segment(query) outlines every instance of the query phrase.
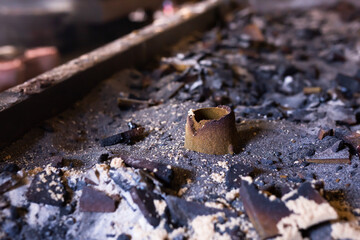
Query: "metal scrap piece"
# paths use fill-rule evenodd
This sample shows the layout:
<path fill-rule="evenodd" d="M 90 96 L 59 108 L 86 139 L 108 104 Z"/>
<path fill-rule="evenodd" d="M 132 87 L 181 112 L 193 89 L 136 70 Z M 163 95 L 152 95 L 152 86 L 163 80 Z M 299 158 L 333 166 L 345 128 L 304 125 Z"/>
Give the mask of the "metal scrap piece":
<path fill-rule="evenodd" d="M 237 217 L 236 213 L 228 209 L 220 209 L 216 208 L 208 207 L 203 204 L 197 202 L 189 201 L 173 196 L 167 196 L 165 199 L 169 210 L 170 216 L 170 221 L 174 224 L 178 226 L 186 226 L 187 224 L 198 216 L 202 216 L 215 214 L 220 212 L 224 213 L 226 217 Z"/>
<path fill-rule="evenodd" d="M 160 217 L 158 213 L 154 204 L 154 200 L 157 199 L 161 199 L 151 191 L 147 189 L 141 189 L 134 187 L 130 188 L 130 193 L 133 201 L 138 207 L 148 222 L 150 224 L 154 227 L 158 226 L 160 222 Z"/>
<path fill-rule="evenodd" d="M 114 200 L 103 192 L 97 190 L 91 187 L 85 186 L 83 190 L 82 194 L 80 198 L 80 202 L 79 204 L 81 213 L 82 212 L 114 212 L 116 209 L 116 205 Z"/>
<path fill-rule="evenodd" d="M 124 160 L 125 164 L 134 168 L 142 169 L 148 171 L 153 172 L 155 176 L 163 182 L 167 184 L 170 184 L 174 174 L 173 170 L 172 170 L 170 165 L 153 161 L 150 161 L 147 159 L 139 157 L 126 156 L 122 156 L 123 161 Z"/>
<path fill-rule="evenodd" d="M 121 143 L 130 144 L 132 144 L 138 141 L 144 137 L 144 133 L 145 129 L 142 127 L 137 127 L 137 128 L 126 131 L 109 137 L 102 139 L 100 143 L 102 147 L 109 146 Z"/>
<path fill-rule="evenodd" d="M 128 109 L 134 107 L 141 108 L 145 108 L 149 106 L 150 104 L 150 102 L 145 100 L 141 100 L 128 98 L 124 97 L 118 97 L 117 101 L 120 109 Z"/>
<path fill-rule="evenodd" d="M 227 106 L 217 106 L 219 107 L 203 108 L 195 110 L 190 110 L 187 119 L 185 131 L 185 148 L 195 151 L 203 153 L 219 155 L 226 154 L 232 154 L 236 151 L 237 143 L 237 131 L 235 123 L 235 116 L 233 111 Z"/>
<path fill-rule="evenodd" d="M 339 138 L 343 140 L 344 142 L 348 144 L 359 154 L 360 152 L 360 133 L 356 132 L 351 132 L 353 133 L 345 134 L 339 134 Z"/>
<path fill-rule="evenodd" d="M 278 230 L 276 224 L 283 218 L 287 216 L 291 213 L 284 203 L 279 199 L 271 200 L 265 195 L 258 191 L 255 185 L 249 181 L 243 179 L 241 184 L 240 191 L 240 195 L 244 205 L 245 210 L 251 221 L 259 234 L 262 238 L 266 238 L 274 236 L 278 234 Z"/>
<path fill-rule="evenodd" d="M 316 154 L 306 159 L 307 162 L 312 163 L 318 163 L 337 164 L 349 164 L 351 163 L 349 149 L 347 148 L 337 152 L 334 152 L 330 147 L 322 152 Z"/>
<path fill-rule="evenodd" d="M 251 221 L 261 237 L 264 238 L 272 237 L 280 234 L 285 239 L 294 239 L 300 234 L 299 229 L 305 229 L 322 222 L 337 219 L 338 216 L 336 212 L 330 205 L 308 182 L 304 183 L 297 189 L 292 191 L 285 195 L 280 199 L 273 196 L 269 197 L 259 191 L 253 183 L 250 177 L 242 178 L 242 182 L 240 190 L 240 195 L 244 205 L 245 210 Z"/>

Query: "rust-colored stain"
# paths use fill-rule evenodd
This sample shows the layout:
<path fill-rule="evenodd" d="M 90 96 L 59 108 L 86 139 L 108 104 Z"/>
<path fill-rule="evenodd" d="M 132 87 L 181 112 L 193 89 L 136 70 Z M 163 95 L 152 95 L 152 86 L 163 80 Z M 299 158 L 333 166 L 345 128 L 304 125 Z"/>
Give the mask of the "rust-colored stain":
<path fill-rule="evenodd" d="M 228 154 L 234 154 L 237 144 L 237 131 L 235 123 L 235 116 L 233 111 L 227 106 L 217 106 L 219 107 L 203 108 L 195 110 L 190 110 L 187 119 L 185 130 L 185 148 L 202 153 L 219 155 Z"/>

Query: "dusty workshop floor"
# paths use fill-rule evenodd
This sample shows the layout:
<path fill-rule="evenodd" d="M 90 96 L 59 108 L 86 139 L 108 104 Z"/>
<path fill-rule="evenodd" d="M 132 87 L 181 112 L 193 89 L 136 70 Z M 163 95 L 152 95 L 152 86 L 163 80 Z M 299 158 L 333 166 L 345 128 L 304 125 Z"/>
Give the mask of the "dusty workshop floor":
<path fill-rule="evenodd" d="M 241 198 L 233 198 L 228 202 L 230 190 L 240 187 L 231 180 L 235 166 L 246 166 L 252 169 L 251 174 L 254 183 L 259 189 L 279 197 L 305 182 L 324 181 L 324 198 L 337 208 L 340 214 L 347 214 L 348 218 L 359 222 L 360 194 L 360 176 L 358 172 L 359 158 L 350 143 L 336 149 L 344 135 L 350 135 L 360 128 L 355 115 L 359 108 L 357 94 L 360 89 L 357 76 L 353 77 L 358 69 L 359 57 L 357 37 L 351 30 L 358 33 L 360 29 L 355 16 L 351 19 L 341 19 L 342 10 L 332 9 L 327 12 L 315 9 L 307 12 L 296 12 L 282 16 L 255 15 L 248 9 L 229 16 L 227 27 L 216 27 L 202 37 L 200 42 L 192 41 L 189 48 L 177 48 L 176 52 L 183 52 L 163 60 L 159 67 L 154 70 L 125 70 L 102 82 L 82 100 L 69 109 L 34 128 L 0 153 L 0 168 L 5 169 L 11 162 L 29 170 L 51 163 L 55 157 L 61 157 L 63 166 L 75 177 L 95 168 L 103 154 L 108 154 L 107 165 L 115 158 L 134 158 L 167 165 L 173 170 L 174 178 L 164 191 L 170 195 L 176 195 L 184 199 L 213 206 L 219 204 L 238 213 L 238 233 L 229 235 L 231 239 L 259 238 L 246 215 Z M 214 156 L 190 151 L 184 148 L 185 123 L 189 109 L 221 105 L 229 105 L 234 109 L 241 146 L 239 152 L 233 155 Z M 185 82 L 170 95 L 166 95 L 163 103 L 141 109 L 124 110 L 118 107 L 117 100 L 119 93 L 130 93 L 129 98 L 158 98 L 173 82 Z M 75 227 L 67 225 L 69 239 L 79 233 L 83 239 L 90 236 L 95 230 L 85 233 L 86 224 L 99 224 L 109 231 L 107 220 L 115 221 L 120 215 L 80 215 L 78 208 L 73 215 Z M 102 147 L 100 141 L 106 137 L 129 130 L 129 122 L 145 127 L 146 135 L 142 140 L 130 145 L 124 144 Z M 118 238 L 123 231 L 131 235 L 128 224 L 134 224 L 140 212 L 135 210 L 134 216 L 129 213 L 131 217 L 109 235 L 97 233 L 95 238 L 124 239 L 129 238 Z M 345 159 L 347 163 L 315 163 L 323 158 Z M 318 134 L 320 129 L 333 129 L 335 133 L 320 140 Z M 199 233 L 185 229 L 181 239 L 188 239 Z M 124 201 L 120 201 L 117 213 L 121 210 L 132 212 L 125 206 Z M 320 87 L 313 94 L 305 93 L 309 87 Z M 77 201 L 81 190 L 75 189 L 73 202 Z M 345 86 L 339 73 L 347 75 Z M 61 214 L 56 221 L 65 221 Z M 310 230 L 304 236 L 314 235 Z M 320 34 L 312 28 L 321 29 Z M 174 234 L 167 236 L 175 239 Z"/>

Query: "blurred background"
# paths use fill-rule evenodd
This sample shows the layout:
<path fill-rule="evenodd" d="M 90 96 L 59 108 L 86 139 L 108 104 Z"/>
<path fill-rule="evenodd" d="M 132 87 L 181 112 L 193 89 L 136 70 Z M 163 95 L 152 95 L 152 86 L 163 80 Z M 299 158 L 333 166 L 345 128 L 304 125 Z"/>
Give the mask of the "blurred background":
<path fill-rule="evenodd" d="M 77 57 L 135 30 L 150 24 L 155 19 L 172 15 L 184 4 L 201 0 L 65 0 L 2 0 L 0 7 L 0 92 L 32 78 L 60 64 Z M 295 8 L 310 8 L 320 5 L 331 5 L 342 0 L 223 0 L 225 1 L 250 4 L 254 10 L 259 12 L 268 11 L 278 11 Z M 346 0 L 355 5 L 360 5 L 360 0 Z"/>
<path fill-rule="evenodd" d="M 0 7 L 0 92 L 34 77 L 60 64 L 107 43 L 135 30 L 151 23 L 154 19 L 174 13 L 180 4 L 195 1 L 175 0 L 66 0 L 2 0 Z"/>

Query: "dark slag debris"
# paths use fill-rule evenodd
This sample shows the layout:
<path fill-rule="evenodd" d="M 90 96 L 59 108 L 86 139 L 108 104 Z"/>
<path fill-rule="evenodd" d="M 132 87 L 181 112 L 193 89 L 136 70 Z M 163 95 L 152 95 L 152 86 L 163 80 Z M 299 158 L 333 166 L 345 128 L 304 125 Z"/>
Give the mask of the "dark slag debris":
<path fill-rule="evenodd" d="M 333 129 L 327 128 L 321 128 L 318 133 L 318 139 L 321 140 L 327 136 L 332 136 L 333 134 Z"/>
<path fill-rule="evenodd" d="M 40 203 L 57 206 L 62 206 L 65 204 L 67 193 L 59 172 L 52 172 L 48 173 L 45 171 L 43 171 L 37 174 L 36 174 L 30 185 L 26 194 L 28 201 L 36 203 Z"/>
<path fill-rule="evenodd" d="M 8 172 L 4 172 L 0 174 L 0 194 L 1 194 L 9 190 L 13 187 L 17 185 L 19 183 L 20 179 L 14 174 Z"/>
<path fill-rule="evenodd" d="M 117 238 L 117 240 L 131 240 L 131 237 L 128 235 L 124 233 L 120 234 Z"/>
<path fill-rule="evenodd" d="M 121 143 L 126 144 L 133 144 L 137 141 L 141 140 L 144 136 L 144 130 L 146 130 L 142 127 L 138 127 L 134 129 L 133 129 L 114 135 L 101 140 L 99 144 L 103 147 L 110 146 Z"/>
<path fill-rule="evenodd" d="M 240 195 L 244 205 L 245 210 L 251 221 L 259 234 L 262 238 L 266 238 L 274 236 L 278 234 L 278 230 L 276 225 L 282 218 L 287 216 L 291 213 L 284 203 L 278 199 L 272 201 L 267 197 L 258 191 L 254 184 L 250 184 L 248 181 L 242 180 L 240 191 Z"/>
<path fill-rule="evenodd" d="M 170 184 L 172 179 L 173 179 L 173 171 L 170 167 L 169 169 L 167 164 L 166 164 L 150 161 L 146 159 L 142 158 L 137 158 L 130 156 L 124 157 L 126 156 L 122 156 L 123 161 L 124 160 L 125 164 L 131 167 L 146 170 L 154 173 L 155 176 L 162 181 L 167 184 Z"/>
<path fill-rule="evenodd" d="M 338 140 L 340 141 L 335 142 L 332 146 L 331 148 L 333 152 L 337 152 L 343 149 L 344 147 L 344 142 L 342 140 Z"/>
<path fill-rule="evenodd" d="M 14 163 L 8 163 L 10 164 L 6 164 L 2 170 L 1 172 L 4 172 L 17 173 L 20 169 L 18 165 Z"/>
<path fill-rule="evenodd" d="M 298 189 L 293 191 L 294 192 L 284 199 L 276 198 L 271 200 L 257 189 L 253 183 L 243 180 L 240 190 L 240 195 L 244 205 L 245 210 L 251 221 L 261 237 L 266 238 L 278 235 L 277 223 L 283 218 L 294 213 L 285 205 L 286 202 L 298 199 L 301 197 L 311 200 L 320 205 L 327 202 L 319 193 L 318 191 L 313 188 L 310 182 L 306 182 L 300 185 Z M 319 223 L 333 219 L 329 214 L 328 220 L 321 217 L 317 219 L 315 218 L 313 222 L 304 227 L 306 228 Z"/>
<path fill-rule="evenodd" d="M 103 163 L 108 160 L 109 154 L 107 153 L 103 153 L 99 156 L 98 161 L 99 163 Z"/>
<path fill-rule="evenodd" d="M 142 213 L 146 219 L 153 227 L 157 227 L 159 225 L 160 221 L 160 217 L 156 210 L 154 203 L 155 198 L 156 199 L 161 199 L 152 192 L 146 189 L 139 189 L 135 187 L 130 188 L 130 193 L 133 201 L 139 208 Z"/>
<path fill-rule="evenodd" d="M 183 199 L 173 196 L 166 196 L 166 202 L 168 206 L 170 214 L 170 221 L 177 226 L 186 226 L 188 222 L 199 216 L 215 214 L 219 212 L 224 212 L 226 217 L 236 217 L 237 214 L 227 209 L 220 209 L 208 207 L 200 203 L 187 201 Z"/>
<path fill-rule="evenodd" d="M 306 236 L 313 240 L 332 240 L 331 234 L 332 230 L 331 225 L 329 222 L 327 222 L 317 225 L 316 225 L 310 228 L 306 231 Z"/>
<path fill-rule="evenodd" d="M 356 132 L 352 132 L 338 131 L 337 133 L 336 131 L 336 136 L 341 139 L 346 143 L 349 144 L 352 149 L 352 150 L 356 151 L 357 154 L 360 154 L 360 134 Z"/>
<path fill-rule="evenodd" d="M 116 209 L 116 204 L 114 200 L 103 192 L 99 191 L 87 186 L 85 186 L 82 191 L 83 191 L 81 196 L 80 199 L 80 211 L 83 212 L 114 212 Z"/>

